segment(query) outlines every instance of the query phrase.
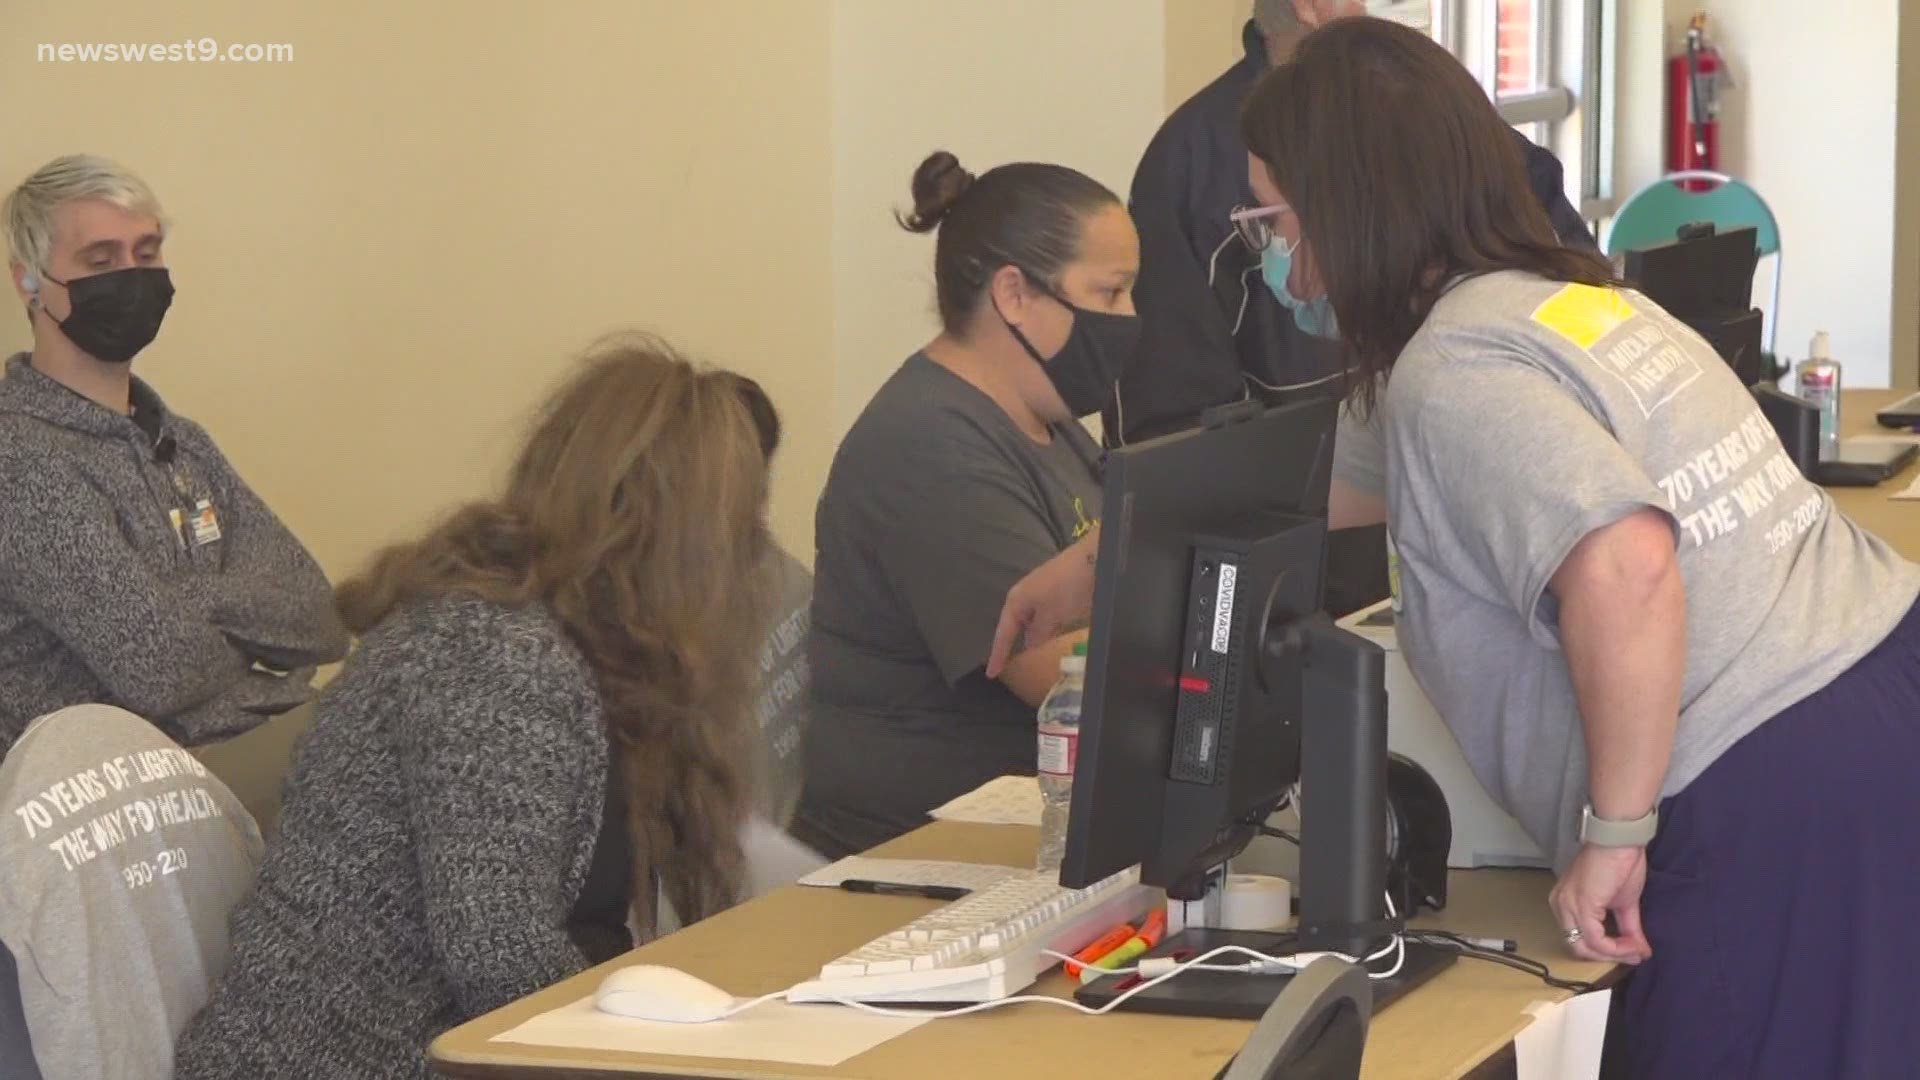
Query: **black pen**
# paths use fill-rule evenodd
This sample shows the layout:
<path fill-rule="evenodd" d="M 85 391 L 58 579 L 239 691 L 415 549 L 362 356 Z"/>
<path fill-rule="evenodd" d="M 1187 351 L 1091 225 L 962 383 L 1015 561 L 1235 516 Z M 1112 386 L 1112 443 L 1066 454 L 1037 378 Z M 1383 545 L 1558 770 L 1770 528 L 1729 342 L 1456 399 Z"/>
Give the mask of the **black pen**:
<path fill-rule="evenodd" d="M 949 886 L 904 884 L 867 880 L 849 879 L 842 882 L 840 887 L 847 891 L 880 895 L 908 896 L 947 901 L 959 900 L 969 895 L 971 890 L 961 887 Z"/>

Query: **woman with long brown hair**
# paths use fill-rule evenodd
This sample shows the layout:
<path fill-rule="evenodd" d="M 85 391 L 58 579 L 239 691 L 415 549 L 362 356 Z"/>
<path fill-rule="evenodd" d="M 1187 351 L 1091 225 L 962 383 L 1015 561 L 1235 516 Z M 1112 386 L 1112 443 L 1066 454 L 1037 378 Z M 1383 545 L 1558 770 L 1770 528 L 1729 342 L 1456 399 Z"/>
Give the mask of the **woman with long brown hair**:
<path fill-rule="evenodd" d="M 549 401 L 499 497 L 466 506 L 419 539 L 390 548 L 338 592 L 339 607 L 361 644 L 326 693 L 287 784 L 284 815 L 253 894 L 233 916 L 233 965 L 178 1047 L 177 1077 L 425 1077 L 425 1047 L 439 1032 L 620 953 L 666 918 L 688 923 L 727 907 L 741 894 L 744 870 L 739 839 L 751 799 L 749 701 L 761 638 L 768 464 L 779 437 L 776 412 L 756 383 L 731 373 L 698 369 L 653 339 L 603 342 Z"/>
<path fill-rule="evenodd" d="M 1585 958 L 1639 965 L 1623 995 L 1629 1073 L 1640 1078 L 1912 1076 L 1920 1048 L 1909 986 L 1920 952 L 1910 921 L 1920 901 L 1920 791 L 1911 776 L 1920 740 L 1920 570 L 1857 526 L 1796 469 L 1747 389 L 1701 337 L 1616 277 L 1599 257 L 1560 247 L 1528 184 L 1509 132 L 1479 85 L 1432 39 L 1380 19 L 1352 18 L 1320 28 L 1255 90 L 1242 117 L 1256 207 L 1234 214 L 1263 256 L 1263 278 L 1285 306 L 1339 328 L 1357 378 L 1337 444 L 1330 524 L 1386 523 L 1398 564 L 1395 627 L 1405 658 L 1481 780 L 1553 858 L 1560 878 L 1549 899 L 1569 950 Z M 1081 588 L 1066 557 L 1015 590 L 1005 622 L 1043 625 Z"/>

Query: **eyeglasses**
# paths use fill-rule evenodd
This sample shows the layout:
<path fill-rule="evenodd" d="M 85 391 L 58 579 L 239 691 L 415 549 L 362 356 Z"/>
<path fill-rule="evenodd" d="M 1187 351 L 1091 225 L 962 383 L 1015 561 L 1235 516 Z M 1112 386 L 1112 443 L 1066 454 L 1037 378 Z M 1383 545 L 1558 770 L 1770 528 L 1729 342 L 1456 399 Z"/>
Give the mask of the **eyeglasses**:
<path fill-rule="evenodd" d="M 1230 213 L 1229 218 L 1241 240 L 1252 252 L 1263 252 L 1271 243 L 1274 235 L 1270 219 L 1292 212 L 1289 206 L 1283 203 L 1257 207 L 1237 207 Z"/>

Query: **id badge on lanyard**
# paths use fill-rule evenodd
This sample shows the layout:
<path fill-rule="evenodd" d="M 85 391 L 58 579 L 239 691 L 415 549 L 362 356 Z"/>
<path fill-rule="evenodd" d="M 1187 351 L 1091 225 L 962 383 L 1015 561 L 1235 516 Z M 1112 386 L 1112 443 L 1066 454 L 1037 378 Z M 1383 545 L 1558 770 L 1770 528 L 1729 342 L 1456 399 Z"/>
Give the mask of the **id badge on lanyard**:
<path fill-rule="evenodd" d="M 196 496 L 193 491 L 193 485 L 181 467 L 170 463 L 167 470 L 170 481 L 180 499 L 192 508 L 184 512 L 179 506 L 170 511 L 170 521 L 184 549 L 198 549 L 219 541 L 222 537 L 217 509 L 209 496 Z"/>

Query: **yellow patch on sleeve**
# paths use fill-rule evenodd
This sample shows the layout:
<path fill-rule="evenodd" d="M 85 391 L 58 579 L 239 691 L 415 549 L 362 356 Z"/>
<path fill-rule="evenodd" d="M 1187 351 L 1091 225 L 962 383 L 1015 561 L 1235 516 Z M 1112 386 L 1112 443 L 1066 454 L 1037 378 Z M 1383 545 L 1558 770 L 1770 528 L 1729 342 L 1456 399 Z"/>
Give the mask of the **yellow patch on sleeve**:
<path fill-rule="evenodd" d="M 1539 306 L 1533 314 L 1534 321 L 1566 338 L 1583 349 L 1590 350 L 1600 341 L 1638 314 L 1628 301 L 1615 290 L 1581 284 L 1569 284 Z"/>

